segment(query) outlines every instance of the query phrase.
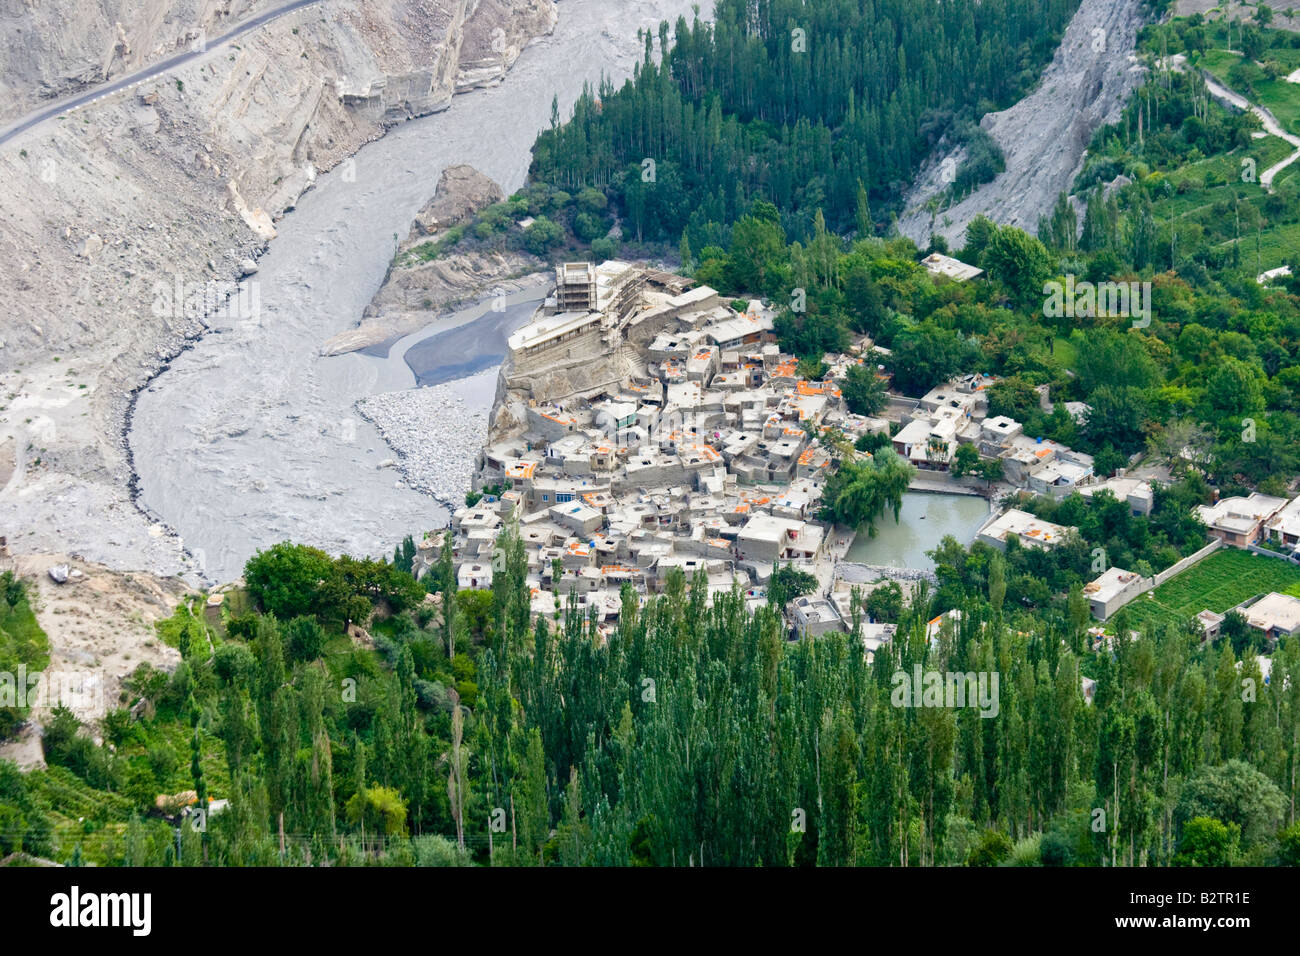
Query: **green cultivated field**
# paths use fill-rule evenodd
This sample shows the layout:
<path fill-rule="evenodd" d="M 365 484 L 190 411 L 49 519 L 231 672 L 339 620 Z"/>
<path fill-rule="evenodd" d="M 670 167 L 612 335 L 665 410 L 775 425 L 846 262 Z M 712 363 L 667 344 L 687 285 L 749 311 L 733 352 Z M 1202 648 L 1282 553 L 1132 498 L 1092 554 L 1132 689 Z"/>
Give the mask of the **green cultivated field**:
<path fill-rule="evenodd" d="M 1217 551 L 1196 565 L 1171 579 L 1153 591 L 1136 599 L 1125 608 L 1134 627 L 1142 628 L 1170 623 L 1179 624 L 1206 608 L 1222 613 L 1258 593 L 1276 591 L 1300 595 L 1300 568 L 1288 562 L 1230 548 Z"/>

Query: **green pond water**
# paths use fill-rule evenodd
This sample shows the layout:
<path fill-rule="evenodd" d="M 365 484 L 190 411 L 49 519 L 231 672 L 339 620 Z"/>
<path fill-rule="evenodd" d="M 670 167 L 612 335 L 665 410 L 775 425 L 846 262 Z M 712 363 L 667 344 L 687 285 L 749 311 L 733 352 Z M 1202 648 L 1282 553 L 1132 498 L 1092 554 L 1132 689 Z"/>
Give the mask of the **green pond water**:
<path fill-rule="evenodd" d="M 983 497 L 917 492 L 906 492 L 904 496 L 899 522 L 895 523 L 889 512 L 877 523 L 877 535 L 872 539 L 864 529 L 858 533 L 845 558 L 849 562 L 933 570 L 934 564 L 924 553 L 936 547 L 945 535 L 951 535 L 964 544 L 969 544 L 989 514 L 989 504 Z"/>

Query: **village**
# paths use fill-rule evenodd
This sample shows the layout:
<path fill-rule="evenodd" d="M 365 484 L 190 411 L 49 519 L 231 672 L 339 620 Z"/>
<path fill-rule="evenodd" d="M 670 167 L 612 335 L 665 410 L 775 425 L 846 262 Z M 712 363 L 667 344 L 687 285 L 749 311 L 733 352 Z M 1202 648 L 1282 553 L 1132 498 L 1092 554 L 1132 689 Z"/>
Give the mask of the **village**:
<path fill-rule="evenodd" d="M 1021 547 L 1054 548 L 1074 530 L 994 502 L 1017 491 L 1056 498 L 1107 491 L 1140 516 L 1153 509 L 1153 478 L 1095 476 L 1091 456 L 1025 432 L 1019 421 L 989 414 L 986 391 L 995 377 L 965 374 L 914 400 L 893 392 L 880 418 L 853 414 L 839 387 L 850 366 L 864 364 L 887 382 L 883 350 L 861 335 L 846 354 L 826 355 L 821 380 L 805 378 L 795 357 L 780 351 L 772 328 L 776 310 L 758 301 L 724 301 L 717 291 L 668 273 L 617 261 L 564 263 L 556 267 L 556 290 L 527 324 L 511 336 L 489 439 L 477 458 L 473 492 L 451 518 L 452 560 L 460 589 L 487 589 L 502 563 L 497 540 L 506 528 L 516 528 L 526 549 L 534 615 L 553 615 L 559 594 L 610 634 L 620 612 L 625 585 L 643 595 L 659 592 L 672 571 L 705 575 L 710 596 L 739 587 L 752 607 L 765 603 L 774 570 L 786 565 L 816 577 L 816 588 L 789 601 L 785 614 L 791 639 L 835 631 L 860 633 L 869 654 L 893 637 L 894 624 L 869 620 L 861 605 L 872 590 L 895 580 L 906 590 L 931 573 L 924 569 L 865 565 L 846 560 L 856 531 L 820 520 L 823 489 L 836 455 L 870 456 L 850 447 L 870 435 L 916 467 L 912 491 L 987 496 L 991 511 L 974 538 L 1002 551 L 1013 537 Z M 1289 561 L 1300 542 L 1300 501 L 1254 495 L 1198 508 L 1209 532 L 1206 547 L 1160 573 L 1148 576 L 1109 566 L 1083 589 L 1098 623 L 1223 546 L 1247 548 Z M 1242 613 L 1271 639 L 1300 627 L 1300 598 L 1272 593 L 1254 598 Z M 952 281 L 970 281 L 980 271 L 936 253 L 922 261 L 929 271 Z M 949 470 L 963 444 L 997 468 L 958 478 Z M 444 546 L 444 533 L 429 533 L 417 546 L 416 573 L 432 568 Z M 1214 637 L 1225 616 L 1207 609 L 1198 617 L 1207 637 Z M 1083 416 L 1088 408 L 1069 402 L 1070 415 Z"/>

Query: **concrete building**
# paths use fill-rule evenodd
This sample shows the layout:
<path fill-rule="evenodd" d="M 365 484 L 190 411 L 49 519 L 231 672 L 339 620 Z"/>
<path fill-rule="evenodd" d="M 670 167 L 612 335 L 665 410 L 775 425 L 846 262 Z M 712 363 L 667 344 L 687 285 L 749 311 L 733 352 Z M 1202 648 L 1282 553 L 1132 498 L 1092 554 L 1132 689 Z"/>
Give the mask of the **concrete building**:
<path fill-rule="evenodd" d="M 935 252 L 920 260 L 923 267 L 934 276 L 945 278 L 958 282 L 965 282 L 983 275 L 983 270 L 979 268 L 962 262 L 952 257 Z"/>
<path fill-rule="evenodd" d="M 782 561 L 810 559 L 820 553 L 823 534 L 819 527 L 799 520 L 778 517 L 767 513 L 752 515 L 737 535 L 736 550 L 740 559 L 769 565 Z"/>
<path fill-rule="evenodd" d="M 804 595 L 791 602 L 789 608 L 796 632 L 803 638 L 814 637 L 830 632 L 843 630 L 843 623 L 833 604 L 824 598 L 812 595 Z"/>
<path fill-rule="evenodd" d="M 1083 592 L 1090 604 L 1091 612 L 1096 619 L 1104 622 L 1116 611 L 1145 590 L 1143 580 L 1138 574 L 1115 567 L 1111 567 L 1095 580 L 1084 586 Z"/>
<path fill-rule="evenodd" d="M 1021 546 L 1051 548 L 1060 543 L 1069 531 L 1076 530 L 1044 521 L 1029 513 L 1016 509 L 1011 509 L 994 517 L 981 528 L 976 539 L 1004 551 L 1007 541 L 1012 538 L 1017 539 Z"/>
<path fill-rule="evenodd" d="M 1211 535 L 1219 538 L 1229 545 L 1240 547 L 1255 543 L 1261 538 L 1265 523 L 1275 516 L 1287 503 L 1286 499 L 1261 494 L 1256 492 L 1246 497 L 1233 497 L 1222 499 L 1211 505 L 1198 505 L 1195 510 L 1205 523 Z"/>
<path fill-rule="evenodd" d="M 1109 491 L 1117 500 L 1126 502 L 1134 516 L 1151 514 L 1154 502 L 1154 493 L 1152 484 L 1148 480 L 1120 477 L 1115 477 L 1080 487 L 1079 491 L 1087 499 L 1102 491 Z"/>
<path fill-rule="evenodd" d="M 1292 636 L 1300 631 L 1300 598 L 1275 592 L 1269 592 L 1252 603 L 1240 606 L 1238 610 L 1245 616 L 1250 626 L 1260 631 L 1269 642 L 1276 642 L 1279 638 Z"/>
<path fill-rule="evenodd" d="M 595 264 L 589 262 L 562 263 L 556 266 L 556 307 L 558 312 L 587 312 L 596 311 L 598 307 Z"/>
<path fill-rule="evenodd" d="M 1029 474 L 1028 487 L 1034 493 L 1060 499 L 1079 489 L 1080 485 L 1093 475 L 1091 467 L 1064 460 L 1056 460 Z"/>
<path fill-rule="evenodd" d="M 1265 522 L 1265 533 L 1267 537 L 1279 544 L 1293 549 L 1300 548 L 1300 495 L 1289 502 Z"/>

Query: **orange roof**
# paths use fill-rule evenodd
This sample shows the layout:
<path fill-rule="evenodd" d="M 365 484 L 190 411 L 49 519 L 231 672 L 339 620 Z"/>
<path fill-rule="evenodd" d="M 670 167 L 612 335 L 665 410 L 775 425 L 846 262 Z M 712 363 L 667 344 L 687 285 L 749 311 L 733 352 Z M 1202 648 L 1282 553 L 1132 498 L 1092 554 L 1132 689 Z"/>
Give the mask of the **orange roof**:
<path fill-rule="evenodd" d="M 687 450 L 698 454 L 711 461 L 717 461 L 720 457 L 719 453 L 709 445 L 703 444 L 693 444 L 687 446 Z"/>

